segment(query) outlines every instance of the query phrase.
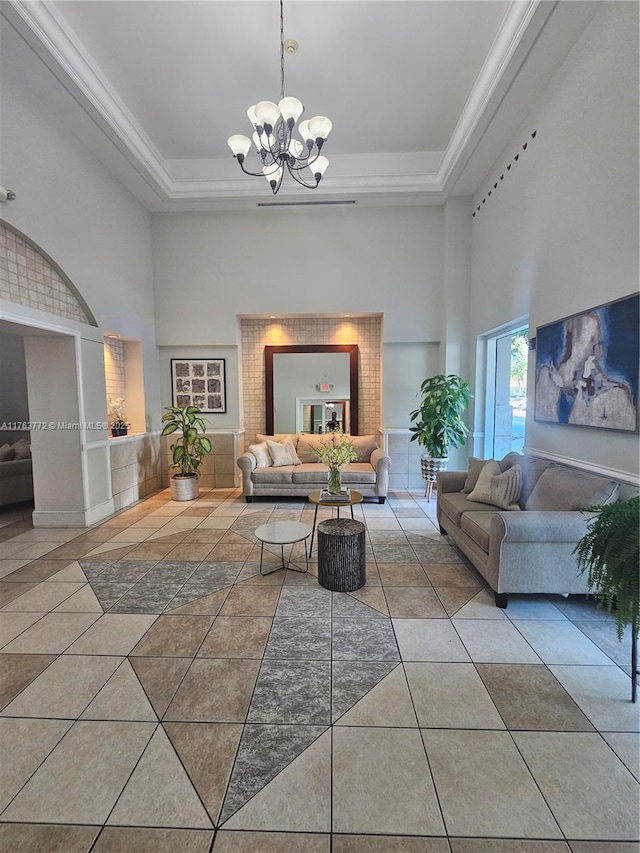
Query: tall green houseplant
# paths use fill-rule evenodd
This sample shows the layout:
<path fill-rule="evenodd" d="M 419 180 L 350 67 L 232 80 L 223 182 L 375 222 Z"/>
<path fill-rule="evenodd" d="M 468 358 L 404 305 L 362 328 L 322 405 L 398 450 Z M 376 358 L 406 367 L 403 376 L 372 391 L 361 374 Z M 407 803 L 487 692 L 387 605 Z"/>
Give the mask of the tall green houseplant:
<path fill-rule="evenodd" d="M 177 473 L 172 476 L 171 483 L 172 499 L 177 500 L 190 500 L 198 496 L 198 473 L 203 457 L 213 449 L 210 440 L 202 434 L 207 429 L 204 421 L 199 415 L 201 410 L 195 406 L 189 406 L 182 408 L 167 406 L 162 419 L 164 425 L 161 436 L 179 434 L 175 443 L 171 445 L 172 463 L 170 467 L 178 469 Z"/>
<path fill-rule="evenodd" d="M 588 508 L 596 514 L 587 523 L 587 532 L 578 543 L 574 551 L 577 555 L 578 566 L 582 573 L 588 572 L 588 586 L 594 592 L 599 603 L 606 606 L 608 613 L 615 611 L 618 637 L 622 641 L 625 626 L 630 623 L 632 636 L 632 702 L 637 701 L 637 687 L 636 678 L 638 674 L 637 646 L 640 627 L 640 581 L 639 577 L 640 555 L 639 539 L 640 517 L 640 495 L 624 501 Z"/>
<path fill-rule="evenodd" d="M 424 380 L 417 395 L 423 397 L 420 406 L 410 413 L 410 420 L 416 424 L 410 427 L 412 434 L 411 441 L 417 441 L 424 448 L 428 456 L 436 459 L 447 458 L 449 446 L 456 448 L 464 444 L 468 433 L 468 429 L 462 418 L 462 414 L 469 406 L 472 396 L 469 384 L 458 376 L 451 374 L 447 376 L 442 374 Z"/>

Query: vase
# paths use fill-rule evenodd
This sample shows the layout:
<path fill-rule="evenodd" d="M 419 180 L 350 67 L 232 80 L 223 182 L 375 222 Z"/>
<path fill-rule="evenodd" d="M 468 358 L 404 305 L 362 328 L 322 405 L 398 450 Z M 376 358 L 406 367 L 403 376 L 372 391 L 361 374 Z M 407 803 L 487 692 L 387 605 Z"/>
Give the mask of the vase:
<path fill-rule="evenodd" d="M 329 493 L 334 494 L 338 494 L 342 491 L 341 480 L 341 473 L 340 468 L 329 468 L 328 477 L 328 484 L 327 488 Z"/>

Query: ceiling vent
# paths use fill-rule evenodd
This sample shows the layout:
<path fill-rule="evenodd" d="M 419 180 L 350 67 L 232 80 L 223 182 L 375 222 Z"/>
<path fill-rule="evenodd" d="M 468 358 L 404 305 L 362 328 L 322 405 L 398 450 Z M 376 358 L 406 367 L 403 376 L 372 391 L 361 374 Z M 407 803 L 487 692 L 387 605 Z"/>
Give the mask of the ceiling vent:
<path fill-rule="evenodd" d="M 284 207 L 312 206 L 329 205 L 355 205 L 357 200 L 353 200 L 318 200 L 314 201 L 270 202 L 258 202 L 256 207 L 261 208 Z"/>

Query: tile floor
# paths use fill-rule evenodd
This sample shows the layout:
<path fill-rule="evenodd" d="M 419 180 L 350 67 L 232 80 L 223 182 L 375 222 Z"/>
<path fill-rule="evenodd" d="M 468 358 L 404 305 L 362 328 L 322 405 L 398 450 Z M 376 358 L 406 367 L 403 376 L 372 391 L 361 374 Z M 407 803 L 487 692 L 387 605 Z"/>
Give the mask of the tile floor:
<path fill-rule="evenodd" d="M 384 506 L 368 502 L 355 509 L 367 526 L 367 586 L 351 594 L 331 593 L 318 586 L 313 559 L 309 575 L 282 570 L 261 578 L 253 529 L 269 520 L 312 520 L 312 508 L 303 500 L 244 503 L 236 490 L 213 490 L 193 503 L 172 503 L 164 491 L 89 530 L 32 529 L 28 511 L 5 512 L 0 518 L 0 850 L 24 853 L 470 853 L 627 853 L 638 850 L 639 805 L 638 707 L 630 704 L 629 641 L 618 644 L 613 621 L 584 597 L 513 596 L 506 611 L 497 609 L 480 578 L 434 526 L 435 500 L 427 504 L 418 493 L 394 492 Z M 292 559 L 304 559 L 298 545 Z"/>

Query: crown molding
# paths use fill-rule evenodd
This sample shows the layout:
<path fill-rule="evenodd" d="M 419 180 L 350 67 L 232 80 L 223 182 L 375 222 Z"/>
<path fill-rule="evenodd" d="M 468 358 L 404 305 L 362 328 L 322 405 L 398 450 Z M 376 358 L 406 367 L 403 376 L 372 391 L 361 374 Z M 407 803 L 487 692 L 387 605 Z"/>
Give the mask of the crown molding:
<path fill-rule="evenodd" d="M 185 177 L 176 180 L 171 176 L 169 166 L 75 34 L 54 6 L 43 0 L 8 0 L 7 6 L 14 14 L 8 16 L 33 48 L 86 112 L 91 116 L 164 202 L 193 199 L 219 201 L 226 199 L 247 199 L 256 197 L 255 185 L 240 179 Z M 380 164 L 385 171 L 379 174 L 331 176 L 317 189 L 318 196 L 352 195 L 365 196 L 386 195 L 434 201 L 444 200 L 455 180 L 473 152 L 478 136 L 488 125 L 501 99 L 516 75 L 530 48 L 556 3 L 540 0 L 513 0 L 464 108 L 437 170 L 415 174 L 390 173 L 388 161 Z"/>

